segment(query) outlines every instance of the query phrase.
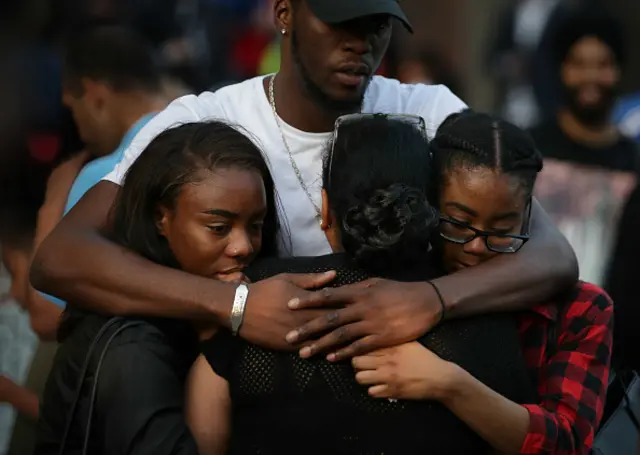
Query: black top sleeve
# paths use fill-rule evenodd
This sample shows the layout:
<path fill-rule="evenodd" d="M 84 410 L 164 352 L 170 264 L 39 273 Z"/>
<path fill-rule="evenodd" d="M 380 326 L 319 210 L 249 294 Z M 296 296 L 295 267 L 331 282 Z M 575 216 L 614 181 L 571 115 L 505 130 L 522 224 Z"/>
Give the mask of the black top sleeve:
<path fill-rule="evenodd" d="M 181 365 L 180 351 L 173 348 L 167 341 L 164 334 L 154 326 L 146 325 L 136 330 L 126 330 L 116 337 L 108 349 L 100 370 L 94 427 L 101 432 L 102 452 L 114 455 L 198 455 L 196 444 L 186 424 L 183 410 L 184 404 L 184 379 L 176 365 Z"/>
<path fill-rule="evenodd" d="M 211 367 L 216 374 L 221 377 L 228 380 L 231 373 L 234 361 L 239 355 L 241 351 L 241 346 L 246 343 L 240 338 L 233 336 L 229 330 L 221 329 L 212 337 L 201 344 L 201 352 L 204 356 Z"/>

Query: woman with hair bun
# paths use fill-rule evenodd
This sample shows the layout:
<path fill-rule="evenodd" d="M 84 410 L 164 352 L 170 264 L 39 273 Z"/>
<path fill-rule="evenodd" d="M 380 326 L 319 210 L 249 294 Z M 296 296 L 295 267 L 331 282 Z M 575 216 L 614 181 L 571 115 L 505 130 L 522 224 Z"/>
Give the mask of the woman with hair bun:
<path fill-rule="evenodd" d="M 333 362 L 323 359 L 303 359 L 296 353 L 281 353 L 256 347 L 224 330 L 203 344 L 202 353 L 191 372 L 188 390 L 187 419 L 201 454 L 276 454 L 293 453 L 316 454 L 485 454 L 491 448 L 441 403 L 431 401 L 378 400 L 369 396 L 366 389 L 356 382 L 354 368 L 347 362 Z M 439 222 L 439 213 L 428 201 L 432 171 L 429 145 L 423 120 L 408 116 L 357 115 L 339 118 L 328 150 L 323 171 L 322 226 L 334 253 L 320 257 L 259 260 L 244 271 L 253 282 L 281 273 L 337 271 L 332 286 L 359 283 L 367 287 L 370 278 L 389 278 L 402 281 L 427 281 L 439 273 L 429 266 L 430 239 Z M 490 315 L 443 323 L 418 342 L 444 359 L 460 365 L 480 380 L 519 403 L 534 402 L 535 396 L 520 350 L 515 316 Z M 345 325 L 345 330 L 357 329 L 357 324 Z"/>

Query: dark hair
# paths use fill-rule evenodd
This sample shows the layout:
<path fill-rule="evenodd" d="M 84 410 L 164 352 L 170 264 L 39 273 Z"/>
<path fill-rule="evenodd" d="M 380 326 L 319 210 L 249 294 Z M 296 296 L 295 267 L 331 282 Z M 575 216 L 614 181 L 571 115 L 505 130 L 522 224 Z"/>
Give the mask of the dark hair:
<path fill-rule="evenodd" d="M 376 116 L 347 121 L 339 127 L 339 133 L 330 146 L 323 173 L 323 186 L 327 193 L 330 204 L 341 230 L 341 238 L 344 249 L 363 269 L 381 275 L 387 275 L 391 272 L 424 264 L 430 247 L 429 238 L 439 219 L 438 213 L 427 200 L 431 171 L 428 140 L 425 133 L 409 122 L 384 116 Z"/>
<path fill-rule="evenodd" d="M 111 215 L 113 240 L 154 262 L 176 268 L 178 264 L 166 240 L 158 231 L 156 222 L 159 204 L 172 209 L 183 185 L 196 181 L 196 172 L 203 170 L 212 170 L 232 167 L 260 172 L 263 179 L 267 196 L 268 211 L 264 223 L 261 255 L 275 256 L 277 252 L 277 236 L 279 229 L 275 188 L 265 157 L 251 139 L 234 127 L 218 121 L 185 124 L 165 131 L 155 138 L 132 165 L 120 190 Z"/>
<path fill-rule="evenodd" d="M 436 171 L 433 188 L 435 197 L 442 187 L 451 171 L 459 167 L 470 169 L 482 167 L 508 174 L 517 175 L 528 194 L 532 193 L 538 171 L 542 169 L 543 159 L 532 138 L 528 133 L 513 124 L 487 114 L 466 110 L 462 112 L 450 115 L 439 128 L 431 144 L 434 155 L 434 167 Z"/>
<path fill-rule="evenodd" d="M 432 77 L 432 84 L 436 85 L 441 84 L 446 86 L 452 92 L 464 99 L 459 78 L 453 69 L 446 55 L 436 47 L 428 47 L 420 50 L 410 49 L 405 49 L 403 53 L 398 57 L 398 62 L 391 66 L 393 76 L 397 78 L 401 64 L 408 62 L 414 62 L 420 64 L 422 68 L 428 71 Z"/>
<path fill-rule="evenodd" d="M 626 56 L 625 41 L 620 23 L 601 7 L 580 7 L 571 11 L 556 27 L 553 33 L 553 50 L 557 63 L 561 64 L 566 58 L 573 45 L 582 38 L 589 36 L 594 36 L 607 45 L 611 50 L 615 57 L 617 64 L 624 65 Z"/>
<path fill-rule="evenodd" d="M 65 87 L 76 93 L 82 93 L 81 78 L 87 78 L 108 84 L 115 91 L 125 92 L 138 90 L 153 93 L 160 90 L 161 82 L 161 73 L 152 48 L 144 39 L 132 30 L 121 26 L 101 26 L 85 29 L 74 36 L 70 37 L 65 47 L 65 52 L 63 64 L 63 79 Z"/>

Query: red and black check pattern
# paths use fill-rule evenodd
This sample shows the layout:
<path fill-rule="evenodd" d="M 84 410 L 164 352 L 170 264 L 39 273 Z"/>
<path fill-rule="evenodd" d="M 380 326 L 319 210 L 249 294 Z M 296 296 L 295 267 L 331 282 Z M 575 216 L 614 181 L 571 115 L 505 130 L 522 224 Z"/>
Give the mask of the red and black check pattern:
<path fill-rule="evenodd" d="M 529 431 L 520 450 L 520 454 L 581 455 L 590 453 L 595 434 L 603 414 L 609 373 L 612 341 L 613 305 L 605 291 L 592 284 L 580 282 L 572 292 L 558 305 L 540 305 L 522 317 L 520 324 L 520 334 L 525 360 L 538 384 L 539 405 L 526 405 L 531 417 Z"/>

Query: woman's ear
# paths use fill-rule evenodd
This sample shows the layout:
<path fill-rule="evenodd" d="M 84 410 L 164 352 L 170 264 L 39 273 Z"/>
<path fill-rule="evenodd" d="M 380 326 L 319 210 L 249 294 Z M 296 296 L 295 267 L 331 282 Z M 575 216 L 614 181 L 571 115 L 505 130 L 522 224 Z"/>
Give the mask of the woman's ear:
<path fill-rule="evenodd" d="M 293 12 L 292 7 L 291 0 L 276 0 L 274 3 L 274 11 L 275 25 L 278 31 L 285 35 L 290 29 L 292 22 L 292 14 Z"/>
<path fill-rule="evenodd" d="M 337 220 L 333 211 L 330 205 L 329 199 L 326 191 L 322 188 L 321 228 L 324 232 L 328 242 L 331 247 L 332 251 L 336 253 L 344 251 L 341 240 L 341 231 L 337 224 Z"/>
<path fill-rule="evenodd" d="M 160 206 L 157 211 L 156 216 L 156 225 L 159 235 L 166 237 L 168 236 L 169 220 L 170 210 L 163 206 Z"/>
<path fill-rule="evenodd" d="M 322 192 L 321 223 L 321 229 L 326 232 L 330 228 L 331 228 L 334 223 L 334 216 L 332 211 L 330 205 L 327 193 L 323 187 Z"/>

